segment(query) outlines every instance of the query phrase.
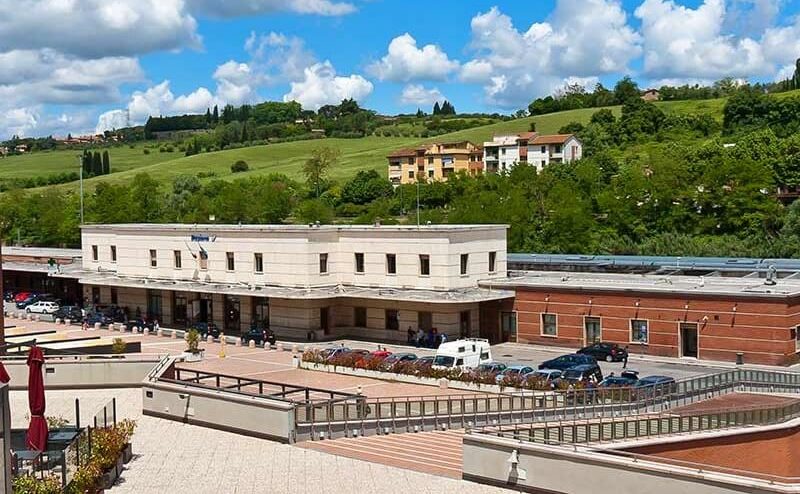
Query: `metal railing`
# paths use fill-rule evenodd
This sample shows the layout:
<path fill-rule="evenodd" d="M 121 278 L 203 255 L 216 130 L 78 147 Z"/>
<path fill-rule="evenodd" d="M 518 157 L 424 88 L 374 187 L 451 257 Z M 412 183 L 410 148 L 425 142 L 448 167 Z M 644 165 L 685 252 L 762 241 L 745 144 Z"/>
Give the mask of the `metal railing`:
<path fill-rule="evenodd" d="M 738 427 L 771 425 L 781 423 L 800 417 L 800 402 L 794 402 L 783 405 L 740 407 L 734 407 L 711 410 L 676 412 L 663 412 L 633 417 L 602 418 L 586 420 L 572 419 L 520 425 L 480 428 L 469 430 L 468 434 L 482 435 L 510 439 L 520 442 L 530 442 L 544 444 L 581 444 L 604 443 L 670 435 L 720 430 Z"/>
<path fill-rule="evenodd" d="M 414 396 L 387 398 L 364 398 L 321 403 L 310 402 L 295 407 L 296 435 L 298 440 L 390 433 L 453 428 L 467 428 L 539 422 L 557 422 L 567 420 L 606 419 L 664 412 L 678 406 L 682 406 L 735 392 L 800 393 L 800 374 L 787 372 L 740 369 L 733 369 L 725 372 L 694 377 L 675 382 L 641 387 L 572 389 L 549 392 L 519 392 L 504 394 L 441 395 L 424 397 Z"/>

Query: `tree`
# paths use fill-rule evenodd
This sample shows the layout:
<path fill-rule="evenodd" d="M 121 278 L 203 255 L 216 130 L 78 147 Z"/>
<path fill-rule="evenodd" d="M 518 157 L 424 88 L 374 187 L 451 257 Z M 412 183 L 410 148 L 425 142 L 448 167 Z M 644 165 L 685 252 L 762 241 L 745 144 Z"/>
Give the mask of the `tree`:
<path fill-rule="evenodd" d="M 322 189 L 325 184 L 329 170 L 337 163 L 340 155 L 340 150 L 325 146 L 314 148 L 311 156 L 305 163 L 302 170 L 309 188 L 315 191 L 317 197 L 319 197 Z"/>
<path fill-rule="evenodd" d="M 424 118 L 425 115 L 423 111 L 422 113 L 422 110 L 418 108 L 418 109 L 416 113 L 416 118 Z"/>
<path fill-rule="evenodd" d="M 207 111 L 205 115 L 206 122 L 209 124 L 213 123 L 212 118 L 213 118 L 211 112 L 209 108 L 207 108 Z"/>
<path fill-rule="evenodd" d="M 98 151 L 93 153 L 92 158 L 92 176 L 98 176 L 103 174 L 103 169 L 101 153 Z"/>
<path fill-rule="evenodd" d="M 326 201 L 319 199 L 311 199 L 303 201 L 299 204 L 295 212 L 297 219 L 305 223 L 312 223 L 319 222 L 322 224 L 332 224 L 335 216 L 335 211 Z"/>
<path fill-rule="evenodd" d="M 584 125 L 578 122 L 573 121 L 564 126 L 561 127 L 558 132 L 560 134 L 577 134 L 581 132 L 585 129 Z"/>
<path fill-rule="evenodd" d="M 105 149 L 102 155 L 102 175 L 106 175 L 110 173 L 110 159 L 109 152 Z"/>
<path fill-rule="evenodd" d="M 633 98 L 640 98 L 640 93 L 639 88 L 636 82 L 632 80 L 630 76 L 626 76 L 616 83 L 614 90 L 614 99 L 617 104 L 623 104 Z"/>
<path fill-rule="evenodd" d="M 245 142 L 249 141 L 249 135 L 247 127 L 247 123 L 245 120 L 242 125 L 241 133 L 240 138 L 240 142 L 244 143 Z"/>
<path fill-rule="evenodd" d="M 433 108 L 432 113 L 435 117 L 435 115 L 439 115 L 441 112 L 441 108 L 438 101 L 436 101 Z"/>
<path fill-rule="evenodd" d="M 245 172 L 249 170 L 249 166 L 246 161 L 242 160 L 239 160 L 232 164 L 230 168 L 232 173 L 238 173 Z"/>
<path fill-rule="evenodd" d="M 218 107 L 216 104 L 213 108 L 212 119 L 213 123 L 215 123 L 215 124 L 219 122 L 219 112 Z"/>
<path fill-rule="evenodd" d="M 352 179 L 345 183 L 342 189 L 341 198 L 342 202 L 360 205 L 368 204 L 381 198 L 390 197 L 393 191 L 392 185 L 375 170 L 361 170 Z"/>

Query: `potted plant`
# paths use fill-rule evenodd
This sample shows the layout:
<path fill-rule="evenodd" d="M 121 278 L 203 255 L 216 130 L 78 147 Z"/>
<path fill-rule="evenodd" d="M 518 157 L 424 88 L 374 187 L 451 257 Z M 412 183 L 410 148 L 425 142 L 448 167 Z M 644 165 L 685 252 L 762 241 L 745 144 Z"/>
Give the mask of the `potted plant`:
<path fill-rule="evenodd" d="M 195 362 L 203 360 L 204 350 L 199 348 L 200 336 L 199 332 L 193 328 L 186 335 L 187 348 L 184 353 L 184 357 L 187 362 Z"/>

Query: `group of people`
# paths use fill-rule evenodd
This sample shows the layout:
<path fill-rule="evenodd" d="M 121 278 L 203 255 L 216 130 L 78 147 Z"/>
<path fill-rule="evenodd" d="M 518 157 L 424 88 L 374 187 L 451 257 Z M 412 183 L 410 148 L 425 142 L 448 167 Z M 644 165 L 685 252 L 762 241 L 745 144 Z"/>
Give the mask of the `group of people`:
<path fill-rule="evenodd" d="M 438 333 L 437 328 L 430 328 L 426 331 L 419 327 L 415 332 L 411 326 L 409 326 L 407 332 L 407 341 L 409 345 L 413 345 L 417 347 L 437 348 L 438 346 L 447 341 L 447 337 L 446 333 Z"/>

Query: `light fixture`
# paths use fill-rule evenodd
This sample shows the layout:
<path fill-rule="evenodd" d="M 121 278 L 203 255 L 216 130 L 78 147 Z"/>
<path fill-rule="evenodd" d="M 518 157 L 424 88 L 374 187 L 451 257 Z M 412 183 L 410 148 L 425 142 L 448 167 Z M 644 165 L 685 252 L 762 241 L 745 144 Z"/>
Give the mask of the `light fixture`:
<path fill-rule="evenodd" d="M 640 301 L 638 300 L 635 301 L 635 306 L 638 308 L 640 305 Z"/>

